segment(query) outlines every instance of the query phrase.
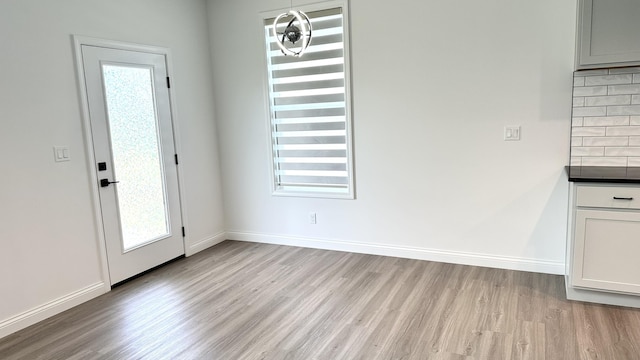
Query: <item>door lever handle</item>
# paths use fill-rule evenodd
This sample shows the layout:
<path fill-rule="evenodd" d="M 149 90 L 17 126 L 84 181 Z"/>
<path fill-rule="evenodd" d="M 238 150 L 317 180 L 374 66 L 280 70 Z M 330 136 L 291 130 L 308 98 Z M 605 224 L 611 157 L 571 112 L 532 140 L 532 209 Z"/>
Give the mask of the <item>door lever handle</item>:
<path fill-rule="evenodd" d="M 103 187 L 107 187 L 111 184 L 119 183 L 119 181 L 109 181 L 109 179 L 101 179 L 100 182 L 100 186 Z"/>

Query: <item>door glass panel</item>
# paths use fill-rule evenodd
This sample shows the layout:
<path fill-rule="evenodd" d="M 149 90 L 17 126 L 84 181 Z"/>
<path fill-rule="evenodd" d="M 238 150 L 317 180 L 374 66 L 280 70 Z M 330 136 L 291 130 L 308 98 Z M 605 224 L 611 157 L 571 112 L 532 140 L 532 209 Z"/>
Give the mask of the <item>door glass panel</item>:
<path fill-rule="evenodd" d="M 158 122 L 154 97 L 152 68 L 103 64 L 102 69 L 106 100 L 111 145 L 112 149 L 114 178 L 119 182 L 115 185 L 124 252 L 157 240 L 162 239 L 169 235 L 168 217 L 162 161 L 159 141 Z"/>

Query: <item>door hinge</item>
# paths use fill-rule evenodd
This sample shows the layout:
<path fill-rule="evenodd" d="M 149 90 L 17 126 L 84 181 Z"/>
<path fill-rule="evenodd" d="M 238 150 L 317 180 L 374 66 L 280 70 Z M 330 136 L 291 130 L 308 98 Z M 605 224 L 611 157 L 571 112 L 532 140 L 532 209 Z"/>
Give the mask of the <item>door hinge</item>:
<path fill-rule="evenodd" d="M 185 237 L 186 235 L 185 228 L 183 225 L 182 230 L 182 236 Z"/>
<path fill-rule="evenodd" d="M 167 76 L 166 79 L 167 83 L 167 87 L 170 88 L 171 88 L 170 83 L 170 77 Z"/>
<path fill-rule="evenodd" d="M 178 154 L 174 154 L 175 160 L 175 164 L 178 165 L 179 163 L 178 158 Z"/>

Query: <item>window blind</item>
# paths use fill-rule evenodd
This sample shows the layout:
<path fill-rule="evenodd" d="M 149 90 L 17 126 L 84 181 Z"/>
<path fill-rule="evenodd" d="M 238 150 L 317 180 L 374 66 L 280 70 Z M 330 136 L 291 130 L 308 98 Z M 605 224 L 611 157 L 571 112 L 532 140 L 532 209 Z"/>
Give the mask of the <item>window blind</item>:
<path fill-rule="evenodd" d="M 343 29 L 343 16 L 341 7 L 308 13 L 313 29 L 311 44 L 302 57 L 284 56 L 277 46 L 271 32 L 273 19 L 265 20 L 265 35 L 267 43 L 267 50 L 274 175 L 277 188 L 293 187 L 303 191 L 348 192 L 350 184 L 349 145 L 347 123 Z M 282 32 L 287 23 L 282 21 L 277 31 Z"/>

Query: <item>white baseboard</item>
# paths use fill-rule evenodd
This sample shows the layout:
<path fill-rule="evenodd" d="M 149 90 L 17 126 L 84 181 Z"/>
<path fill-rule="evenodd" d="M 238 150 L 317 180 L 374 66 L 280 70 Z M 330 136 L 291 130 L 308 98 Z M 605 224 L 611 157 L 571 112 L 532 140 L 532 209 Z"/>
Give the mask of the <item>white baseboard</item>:
<path fill-rule="evenodd" d="M 484 254 L 450 251 L 383 244 L 377 244 L 324 239 L 283 236 L 235 231 L 226 232 L 227 239 L 252 242 L 294 246 L 330 250 L 396 257 L 468 265 L 543 273 L 563 275 L 565 270 L 565 262 L 556 262 L 533 259 L 499 256 Z"/>
<path fill-rule="evenodd" d="M 208 248 L 221 242 L 227 239 L 226 232 L 224 231 L 217 234 L 207 238 L 198 241 L 186 247 L 185 254 L 188 257 Z"/>
<path fill-rule="evenodd" d="M 15 332 L 67 310 L 71 308 L 101 295 L 109 291 L 110 287 L 104 283 L 100 282 L 89 286 L 22 313 L 0 322 L 0 339 Z"/>

